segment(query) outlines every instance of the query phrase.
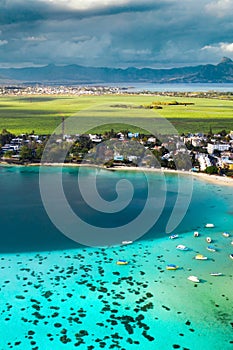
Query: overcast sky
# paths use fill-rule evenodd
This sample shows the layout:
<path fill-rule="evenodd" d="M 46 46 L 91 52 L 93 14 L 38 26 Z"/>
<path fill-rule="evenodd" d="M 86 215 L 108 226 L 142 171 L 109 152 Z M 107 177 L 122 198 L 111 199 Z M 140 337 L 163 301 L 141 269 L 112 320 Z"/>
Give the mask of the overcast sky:
<path fill-rule="evenodd" d="M 44 65 L 52 63 L 60 65 L 75 64 L 94 66 L 125 67 L 133 66 L 140 67 L 164 67 L 183 66 L 210 63 L 217 64 L 224 55 L 233 59 L 233 22 L 232 18 L 233 8 L 233 0 L 89 0 L 0 0 L 0 67 L 14 67 Z"/>

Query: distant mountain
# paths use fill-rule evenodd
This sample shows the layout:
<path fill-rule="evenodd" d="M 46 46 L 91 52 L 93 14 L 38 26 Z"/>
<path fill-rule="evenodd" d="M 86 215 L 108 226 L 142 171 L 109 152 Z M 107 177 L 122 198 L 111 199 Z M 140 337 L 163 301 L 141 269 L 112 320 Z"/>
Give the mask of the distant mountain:
<path fill-rule="evenodd" d="M 171 83 L 233 83 L 233 62 L 230 58 L 224 57 L 219 64 L 215 65 L 208 64 L 196 66 L 167 69 L 138 68 L 132 67 L 125 69 L 101 67 L 87 67 L 74 64 L 65 66 L 57 66 L 52 64 L 42 67 L 12 68 L 0 68 L 0 83 L 3 84 L 5 82 L 24 83 L 63 84 L 77 84 L 82 83 L 87 84 L 94 83 L 98 84 L 111 83 L 132 83 L 134 82 Z"/>

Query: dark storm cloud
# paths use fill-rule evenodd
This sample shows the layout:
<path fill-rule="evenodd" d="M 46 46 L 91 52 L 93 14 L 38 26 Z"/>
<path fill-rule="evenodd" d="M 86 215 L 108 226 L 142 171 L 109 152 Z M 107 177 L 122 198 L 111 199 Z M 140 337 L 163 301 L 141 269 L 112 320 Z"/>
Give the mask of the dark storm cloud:
<path fill-rule="evenodd" d="M 162 66 L 191 65 L 201 63 L 216 63 L 224 55 L 232 58 L 233 54 L 232 34 L 233 26 L 230 14 L 233 7 L 231 0 L 187 0 L 182 2 L 178 0 L 159 1 L 115 0 L 71 0 L 67 1 L 63 0 L 14 0 L 0 1 L 0 60 L 2 66 L 38 64 L 42 65 L 50 63 L 65 64 L 75 63 L 84 65 L 105 66 L 118 66 L 122 67 L 131 66 Z"/>
<path fill-rule="evenodd" d="M 131 1 L 127 1 L 118 4 L 115 2 L 111 3 L 107 6 L 103 6 L 102 2 L 97 3 L 91 7 L 86 8 L 81 6 L 80 7 L 76 6 L 71 7 L 67 6 L 68 1 L 65 3 L 57 1 L 51 2 L 47 1 L 19 0 L 12 0 L 8 1 L 0 1 L 0 24 L 11 24 L 21 22 L 31 22 L 45 20 L 59 20 L 63 21 L 69 19 L 80 19 L 90 17 L 112 15 L 128 12 L 144 12 L 165 7 L 169 5 L 169 0 L 165 1 L 163 4 L 155 1 L 145 1 L 141 3 Z"/>

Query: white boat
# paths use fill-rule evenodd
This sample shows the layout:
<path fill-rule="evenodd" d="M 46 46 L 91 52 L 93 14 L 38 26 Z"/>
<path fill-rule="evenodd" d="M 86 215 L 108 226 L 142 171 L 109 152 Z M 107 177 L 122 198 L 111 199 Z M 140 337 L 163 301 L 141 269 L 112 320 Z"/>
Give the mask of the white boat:
<path fill-rule="evenodd" d="M 233 254 L 230 254 L 229 256 L 232 260 L 233 258 Z"/>
<path fill-rule="evenodd" d="M 201 254 L 197 254 L 195 257 L 196 260 L 206 260 L 209 259 L 205 256 Z"/>
<path fill-rule="evenodd" d="M 134 242 L 132 241 L 122 241 L 122 244 L 125 245 L 132 244 Z"/>
<path fill-rule="evenodd" d="M 206 241 L 207 243 L 211 243 L 212 241 L 211 237 L 206 237 Z"/>
<path fill-rule="evenodd" d="M 177 245 L 176 248 L 176 249 L 186 251 L 190 249 L 184 245 L 180 244 L 181 245 Z"/>
<path fill-rule="evenodd" d="M 198 283 L 201 281 L 197 278 L 199 277 L 193 276 L 192 275 L 188 277 L 188 281 L 189 280 L 193 282 Z"/>
<path fill-rule="evenodd" d="M 231 245 L 233 245 L 233 241 L 231 241 Z"/>
<path fill-rule="evenodd" d="M 117 261 L 116 264 L 119 265 L 128 265 L 128 261 L 124 260 L 125 259 L 121 259 Z"/>
<path fill-rule="evenodd" d="M 178 238 L 178 234 L 175 234 L 168 237 L 171 239 L 175 239 Z"/>
<path fill-rule="evenodd" d="M 213 246 L 207 246 L 207 250 L 212 252 L 216 252 L 216 248 Z"/>
<path fill-rule="evenodd" d="M 222 233 L 223 237 L 227 237 L 226 238 L 230 237 L 230 234 L 228 232 L 224 232 Z"/>
<path fill-rule="evenodd" d="M 194 232 L 194 237 L 198 237 L 199 236 L 199 232 L 197 231 Z"/>
<path fill-rule="evenodd" d="M 209 274 L 212 276 L 220 276 L 224 275 L 220 272 L 213 272 Z"/>
<path fill-rule="evenodd" d="M 210 223 L 208 223 L 204 226 L 207 228 L 214 228 L 214 224 Z"/>
<path fill-rule="evenodd" d="M 176 270 L 180 267 L 174 264 L 168 264 L 166 267 L 167 270 Z"/>

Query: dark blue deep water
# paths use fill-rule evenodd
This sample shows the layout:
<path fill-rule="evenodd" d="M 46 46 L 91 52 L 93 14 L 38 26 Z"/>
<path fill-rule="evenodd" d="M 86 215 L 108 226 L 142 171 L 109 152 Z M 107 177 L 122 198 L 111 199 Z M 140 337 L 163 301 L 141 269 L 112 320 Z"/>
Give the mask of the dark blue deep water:
<path fill-rule="evenodd" d="M 39 183 L 39 167 L 0 167 L 0 191 L 1 197 L 0 208 L 1 241 L 0 252 L 35 251 L 40 251 L 75 248 L 79 245 L 62 234 L 51 222 L 43 206 L 40 194 Z M 166 188 L 164 188 L 164 181 L 159 174 L 149 173 L 147 179 L 144 174 L 139 172 L 113 172 L 88 168 L 82 169 L 81 176 L 84 180 L 84 185 L 88 187 L 91 181 L 96 181 L 98 191 L 101 197 L 110 203 L 117 197 L 116 185 L 120 179 L 127 179 L 133 186 L 134 191 L 132 200 L 122 211 L 111 213 L 104 213 L 94 209 L 83 200 L 79 190 L 77 181 L 79 168 L 63 168 L 63 185 L 65 194 L 70 205 L 76 215 L 86 222 L 97 227 L 111 228 L 125 225 L 139 215 L 145 205 L 148 194 L 148 180 L 152 188 L 155 189 L 155 195 L 159 200 L 165 197 L 165 203 L 161 214 L 155 223 L 140 239 L 161 237 L 165 235 L 166 226 L 177 198 L 178 184 L 178 179 L 176 175 L 166 175 Z M 230 186 L 220 187 L 203 181 L 199 181 L 194 178 L 193 184 L 192 199 L 190 205 L 186 208 L 187 212 L 183 219 L 176 229 L 174 233 L 182 233 L 186 231 L 197 230 L 207 222 L 219 222 L 220 227 L 224 221 L 225 229 L 231 229 L 233 208 L 231 198 L 233 190 Z M 51 178 L 61 169 L 48 167 L 44 171 L 45 175 Z M 180 181 L 187 182 L 187 190 L 191 183 L 187 176 L 182 176 Z M 156 208 L 151 207 L 150 209 L 152 217 Z M 56 207 L 56 200 L 53 205 Z"/>

